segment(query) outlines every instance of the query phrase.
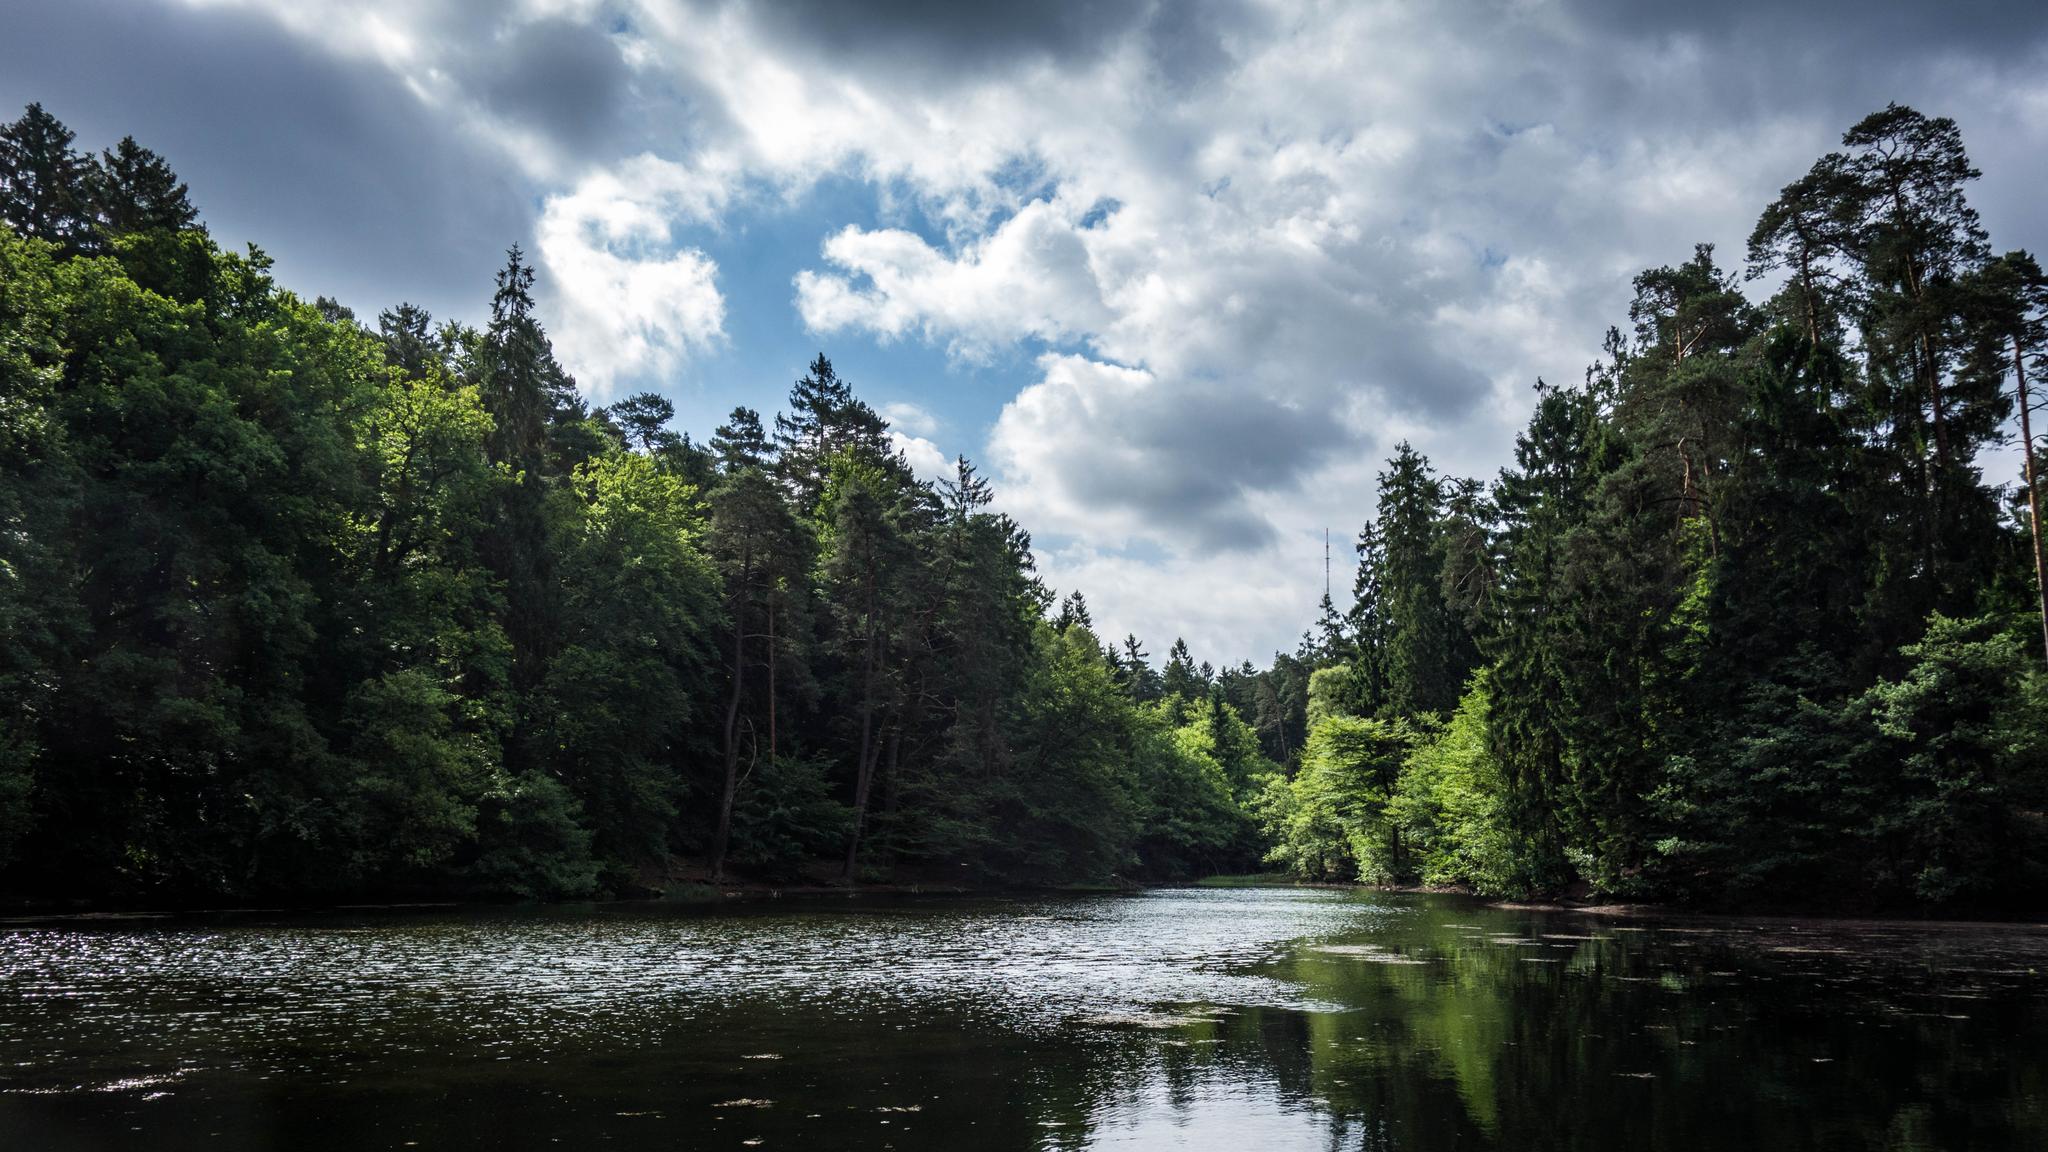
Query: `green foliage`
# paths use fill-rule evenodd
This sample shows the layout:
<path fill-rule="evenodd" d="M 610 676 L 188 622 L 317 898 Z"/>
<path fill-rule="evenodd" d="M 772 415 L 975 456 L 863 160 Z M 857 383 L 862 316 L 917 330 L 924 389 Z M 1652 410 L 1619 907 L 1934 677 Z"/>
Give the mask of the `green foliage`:
<path fill-rule="evenodd" d="M 1513 462 L 1492 484 L 1442 475 L 1404 442 L 1381 474 L 1348 613 L 1327 598 L 1297 651 L 1217 669 L 1176 639 L 1157 669 L 1135 635 L 1105 649 L 1079 591 L 1055 601 L 1034 573 L 1030 541 L 966 460 L 936 485 L 913 475 L 879 414 L 819 355 L 771 422 L 741 407 L 701 446 L 671 428 L 673 404 L 646 392 L 591 413 L 554 353 L 534 304 L 535 270 L 511 250 L 479 332 L 399 304 L 370 332 L 332 300 L 304 301 L 272 282 L 268 258 L 215 246 L 167 162 L 129 139 L 95 157 L 37 105 L 0 136 L 0 886 L 9 896 L 173 901 L 423 892 L 544 898 L 651 890 L 705 867 L 761 879 L 898 877 L 1092 884 L 1246 870 L 1263 856 L 1305 878 L 1460 884 L 1502 895 L 1590 886 L 1663 899 L 2020 906 L 2048 891 L 2048 713 L 2027 502 L 1985 479 L 2022 369 L 2048 376 L 2048 282 L 2024 252 L 1996 259 L 1962 189 L 1975 176 L 1954 124 L 1894 106 L 1867 119 L 1766 209 L 1750 242 L 1750 272 L 1784 275 L 1776 296 L 1752 303 L 1708 247 L 1637 277 L 1629 317 L 1580 387 L 1539 387 Z"/>
<path fill-rule="evenodd" d="M 358 686 L 346 705 L 344 725 L 353 737 L 348 751 L 364 770 L 355 785 L 364 812 L 360 852 L 368 856 L 356 867 L 363 875 L 413 879 L 442 867 L 475 840 L 477 803 L 494 781 L 496 750 L 485 740 L 461 727 L 455 697 L 427 670 L 404 668 Z"/>
<path fill-rule="evenodd" d="M 706 626 L 717 623 L 717 577 L 698 543 L 700 529 L 693 489 L 645 455 L 618 452 L 581 465 L 572 476 L 574 513 L 564 513 L 557 553 L 566 590 L 559 629 L 561 648 L 553 657 L 539 691 L 538 726 L 552 766 L 577 795 L 600 856 L 621 863 L 662 858 L 684 786 L 677 762 L 690 734 L 691 701 L 711 694 Z"/>
<path fill-rule="evenodd" d="M 1212 673 L 1176 645 L 1171 695 L 1131 638 L 1128 663 L 1104 658 L 1077 593 L 1054 628 L 1025 536 L 964 459 L 949 482 L 921 483 L 891 446 L 886 423 L 818 356 L 769 428 L 739 408 L 702 449 L 671 429 L 673 405 L 645 392 L 591 414 L 557 360 L 534 306 L 535 271 L 515 247 L 497 277 L 488 327 L 471 331 L 401 303 L 368 332 L 332 300 L 306 303 L 271 283 L 267 259 L 217 249 L 168 163 L 129 139 L 95 159 L 35 106 L 0 139 L 0 471 L 0 878 L 19 895 L 172 900 L 434 892 L 545 898 L 643 890 L 671 881 L 695 854 L 762 879 L 806 877 L 839 853 L 847 879 L 898 872 L 1014 882 L 1094 882 L 1240 866 L 1259 851 L 1242 803 L 1272 769 L 1261 744 L 1299 739 L 1285 706 L 1254 732 Z"/>
<path fill-rule="evenodd" d="M 20 838 L 34 825 L 30 806 L 41 745 L 37 717 L 48 709 L 52 692 L 47 670 L 61 649 L 70 618 L 67 576 L 56 530 L 66 516 L 73 487 L 49 406 L 61 379 L 59 334 L 61 298 L 49 247 L 0 231 L 0 354 L 0 867 L 9 861 Z"/>
<path fill-rule="evenodd" d="M 992 801 L 991 821 L 983 835 L 998 842 L 988 867 L 999 876 L 1014 880 L 1094 881 L 1111 879 L 1127 870 L 1144 814 L 1139 801 L 1158 796 L 1141 792 L 1135 763 L 1128 752 L 1139 718 L 1111 678 L 1092 632 L 1077 623 L 1062 631 L 1041 623 L 1033 632 L 1034 659 L 1007 727 L 1008 769 Z M 1000 836 L 1000 830 L 1015 830 L 1022 835 Z"/>
<path fill-rule="evenodd" d="M 1393 801 L 1403 762 L 1417 737 L 1405 722 L 1362 717 L 1333 710 L 1319 713 L 1312 722 L 1300 769 L 1292 781 L 1271 778 L 1262 810 L 1272 844 L 1267 859 L 1309 879 L 1355 879 L 1373 883 L 1389 882 L 1403 876 L 1407 865 L 1400 827 L 1390 818 L 1389 805 Z"/>
<path fill-rule="evenodd" d="M 2008 613 L 2048 602 L 2033 585 L 2029 514 L 1998 522 L 2002 494 L 1978 470 L 2011 409 L 2005 390 L 2042 366 L 2048 295 L 2025 253 L 1996 260 L 1962 189 L 1975 175 L 1955 125 L 1895 105 L 1865 120 L 1766 210 L 1749 244 L 1751 271 L 1788 277 L 1776 298 L 1754 305 L 1702 244 L 1688 261 L 1637 276 L 1628 331 L 1610 330 L 1603 357 L 1577 389 L 1543 385 L 1511 466 L 1490 486 L 1439 477 L 1405 444 L 1382 472 L 1377 513 L 1359 536 L 1360 570 L 1346 636 L 1303 645 L 1317 663 L 1305 709 L 1311 732 L 1294 779 L 1270 784 L 1260 804 L 1278 859 L 1304 875 L 1454 882 L 1497 893 L 1559 890 L 1578 880 L 1609 894 L 1717 902 L 2020 905 L 2042 892 L 2040 663 Z M 1446 686 L 1475 653 L 1483 674 L 1446 723 Z M 1408 725 L 1415 751 L 1391 769 L 1389 725 Z"/>
<path fill-rule="evenodd" d="M 1936 904 L 1988 892 L 2018 869 L 2038 869 L 2043 840 L 2040 816 L 2048 778 L 2048 709 L 2042 708 L 2044 674 L 2025 655 L 2030 630 L 1996 618 L 1956 620 L 1936 614 L 1922 639 L 1902 650 L 1911 663 L 1901 678 L 1876 683 L 1859 703 L 1875 730 L 1873 743 L 1864 753 L 1869 770 L 1887 773 L 1888 800 L 1871 829 L 1881 846 L 1888 880 L 1908 887 L 1915 898 Z"/>
<path fill-rule="evenodd" d="M 561 900 L 597 893 L 601 862 L 591 855 L 591 838 L 574 797 L 553 777 L 535 772 L 506 773 L 479 802 L 477 820 L 481 852 L 450 879 L 460 888 L 482 895 Z"/>
<path fill-rule="evenodd" d="M 781 758 L 751 766 L 740 782 L 730 859 L 744 874 L 772 880 L 799 879 L 807 862 L 837 849 L 850 832 L 850 814 L 846 805 L 834 797 L 825 763 L 812 759 Z"/>
<path fill-rule="evenodd" d="M 1524 844 L 1516 836 L 1506 813 L 1507 791 L 1488 739 L 1489 693 L 1477 683 L 1468 690 L 1447 723 L 1422 736 L 1404 764 L 1387 810 L 1387 819 L 1400 830 L 1413 876 L 1425 885 L 1464 885 L 1487 895 L 1519 896 L 1529 893 L 1534 883 Z"/>
<path fill-rule="evenodd" d="M 1141 848 L 1151 868 L 1171 874 L 1226 872 L 1248 862 L 1256 855 L 1249 818 L 1241 804 L 1267 775 L 1262 761 L 1242 737 L 1244 726 L 1225 705 L 1217 704 L 1213 717 L 1197 714 L 1172 732 L 1169 745 L 1141 745 L 1153 754 L 1141 759 L 1140 770 L 1150 801 Z M 1162 705 L 1159 721 L 1169 721 L 1171 710 Z"/>
<path fill-rule="evenodd" d="M 91 158 L 72 151 L 74 134 L 39 104 L 30 104 L 19 120 L 0 128 L 0 221 L 19 234 L 77 251 L 90 247 L 93 238 L 92 193 L 96 175 Z"/>

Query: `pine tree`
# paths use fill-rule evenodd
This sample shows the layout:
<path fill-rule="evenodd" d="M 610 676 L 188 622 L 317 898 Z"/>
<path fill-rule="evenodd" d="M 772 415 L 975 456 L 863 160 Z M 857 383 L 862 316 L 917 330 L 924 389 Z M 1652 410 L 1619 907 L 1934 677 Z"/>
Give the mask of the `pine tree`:
<path fill-rule="evenodd" d="M 2017 413 L 2020 437 L 2022 495 L 2044 643 L 2044 655 L 2048 655 L 2048 542 L 2043 542 L 2040 450 L 2033 429 L 2034 410 L 2048 370 L 2048 276 L 2029 252 L 2017 251 L 2005 254 L 1965 283 L 1970 351 L 1965 363 L 1965 374 L 1973 379 L 2013 380 L 2013 405 Z"/>
<path fill-rule="evenodd" d="M 886 435 L 887 423 L 852 393 L 850 384 L 838 377 L 830 361 L 821 353 L 814 359 L 806 375 L 795 382 L 788 397 L 789 411 L 775 417 L 776 467 L 781 478 L 790 489 L 798 507 L 807 513 L 817 512 L 834 458 L 846 451 L 861 453 L 879 461 L 894 456 Z"/>
<path fill-rule="evenodd" d="M 1447 714 L 1455 706 L 1477 657 L 1471 641 L 1444 598 L 1443 555 L 1439 535 L 1444 500 L 1442 487 L 1425 458 L 1403 441 L 1379 478 L 1379 526 L 1384 554 L 1380 593 L 1385 617 L 1385 710 L 1390 717 L 1413 717 L 1428 713 Z"/>
<path fill-rule="evenodd" d="M 673 403 L 656 393 L 642 392 L 619 401 L 604 409 L 605 416 L 619 426 L 629 443 L 645 453 L 655 455 L 682 447 L 683 438 L 667 427 L 676 417 Z"/>
<path fill-rule="evenodd" d="M 104 151 L 91 187 L 91 201 L 101 223 L 110 232 L 121 233 L 155 230 L 181 231 L 197 227 L 198 213 L 188 198 L 188 189 L 159 154 L 139 145 L 132 136 L 123 138 L 116 148 Z"/>
<path fill-rule="evenodd" d="M 1163 674 L 1162 691 L 1167 698 L 1191 702 L 1204 694 L 1205 684 L 1202 680 L 1184 639 L 1177 638 L 1169 650 L 1168 660 Z"/>
<path fill-rule="evenodd" d="M 1501 522 L 1501 564 L 1498 625 L 1484 637 L 1493 705 L 1488 739 L 1508 785 L 1505 819 L 1527 846 L 1527 886 L 1538 891 L 1553 888 L 1566 878 L 1564 818 L 1571 802 L 1571 765 L 1564 732 L 1569 704 L 1560 698 L 1555 662 L 1573 627 L 1561 595 L 1568 537 L 1585 518 L 1604 459 L 1598 404 L 1589 389 L 1558 389 L 1539 380 L 1537 405 L 1526 430 L 1516 438 L 1514 469 L 1503 469 L 1493 491 Z"/>
<path fill-rule="evenodd" d="M 507 253 L 507 264 L 497 275 L 489 328 L 485 336 L 483 396 L 495 423 L 492 441 L 493 459 L 508 464 L 534 484 L 551 472 L 547 455 L 551 426 L 583 418 L 584 407 L 570 378 L 554 358 L 552 348 L 534 313 L 534 270 L 516 244 Z"/>
<path fill-rule="evenodd" d="M 1391 627 L 1385 540 L 1378 519 L 1368 519 L 1361 529 L 1355 543 L 1357 562 L 1354 576 L 1353 603 L 1347 615 L 1347 630 L 1351 641 L 1350 688 L 1351 703 L 1361 715 L 1377 715 L 1386 707 L 1388 696 L 1387 673 Z"/>
<path fill-rule="evenodd" d="M 1788 272 L 1789 315 L 1803 332 L 1811 349 L 1838 341 L 1840 318 L 1852 302 L 1853 283 L 1842 274 L 1841 265 L 1855 236 L 1853 182 L 1845 158 L 1836 153 L 1820 161 L 1804 176 L 1785 187 L 1760 218 L 1748 241 L 1748 278 L 1753 280 L 1778 271 Z"/>
<path fill-rule="evenodd" d="M 20 234 L 47 241 L 70 253 L 89 250 L 97 240 L 91 211 L 96 174 L 92 159 L 71 150 L 74 134 L 38 103 L 31 103 L 19 119 L 0 129 L 0 220 Z"/>
<path fill-rule="evenodd" d="M 401 303 L 396 308 L 383 310 L 379 316 L 379 331 L 384 347 L 386 361 L 408 379 L 419 379 L 425 377 L 430 365 L 441 360 L 441 350 L 432 334 L 432 320 L 428 312 L 409 303 Z"/>
<path fill-rule="evenodd" d="M 1150 664 L 1150 658 L 1135 634 L 1127 634 L 1122 647 L 1121 665 L 1124 671 L 1126 691 L 1134 702 L 1147 703 L 1159 699 L 1164 690 L 1159 674 Z"/>
<path fill-rule="evenodd" d="M 1996 509 L 1978 496 L 1970 468 L 1980 444 L 1996 435 L 2004 414 L 1998 390 L 1954 389 L 1960 281 L 1989 258 L 1988 242 L 1977 213 L 1968 203 L 1963 186 L 1981 175 L 1968 158 L 1956 123 L 1895 104 L 1860 121 L 1842 138 L 1847 151 L 1839 162 L 1849 177 L 1847 208 L 1856 221 L 1848 247 L 1862 282 L 1860 326 L 1868 360 L 1869 405 L 1889 421 L 1889 443 L 1900 477 L 1919 490 L 1909 561 L 1925 572 L 1912 596 L 1921 615 L 1934 606 L 1961 612 L 1988 574 L 1989 557 L 1982 548 Z"/>
<path fill-rule="evenodd" d="M 769 462 L 770 446 L 756 410 L 741 406 L 733 409 L 726 423 L 716 429 L 710 442 L 711 449 L 717 455 L 722 469 L 728 473 L 749 467 L 766 468 Z"/>
<path fill-rule="evenodd" d="M 1073 626 L 1093 630 L 1093 624 L 1084 595 L 1077 589 L 1062 600 L 1057 614 L 1052 621 L 1054 627 L 1062 633 Z"/>
<path fill-rule="evenodd" d="M 903 607 L 899 580 L 909 564 L 906 540 L 872 470 L 854 470 L 848 475 L 838 500 L 826 565 L 828 597 L 834 613 L 836 648 L 849 683 L 846 690 L 856 716 L 853 752 L 852 827 L 846 850 L 842 877 L 850 884 L 858 879 L 858 861 L 875 779 L 885 746 L 893 746 L 889 711 L 899 687 L 892 661 Z"/>
<path fill-rule="evenodd" d="M 503 585 L 505 632 L 511 643 L 512 688 L 521 702 L 518 728 L 508 746 L 508 757 L 524 770 L 535 767 L 543 755 L 528 742 L 538 733 L 535 697 L 559 644 L 565 608 L 552 537 L 559 527 L 559 508 L 550 508 L 549 493 L 562 489 L 575 462 L 551 452 L 553 434 L 566 422 L 580 420 L 585 412 L 570 379 L 555 360 L 547 337 L 534 312 L 534 274 L 517 245 L 508 250 L 506 266 L 497 274 L 489 327 L 482 337 L 471 369 L 492 424 L 487 446 L 489 460 L 504 471 L 496 515 L 480 551 Z"/>

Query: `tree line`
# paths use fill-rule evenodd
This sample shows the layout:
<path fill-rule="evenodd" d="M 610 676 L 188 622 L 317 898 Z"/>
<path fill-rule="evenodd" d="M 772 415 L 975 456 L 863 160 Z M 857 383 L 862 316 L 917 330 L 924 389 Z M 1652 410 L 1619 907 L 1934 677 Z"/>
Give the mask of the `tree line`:
<path fill-rule="evenodd" d="M 2048 360 L 2048 278 L 2028 252 L 1995 253 L 1965 190 L 1977 176 L 1955 123 L 1894 105 L 1863 120 L 1762 212 L 1740 271 L 1723 268 L 1711 246 L 1637 277 L 1626 329 L 1609 329 L 1603 356 L 1575 387 L 1538 383 L 1535 410 L 1508 466 L 1489 483 L 1443 475 L 1404 443 L 1379 475 L 1377 510 L 1359 535 L 1355 607 L 1341 616 L 1325 601 L 1298 769 L 1261 795 L 1275 858 L 1303 875 L 1470 885 L 1486 893 L 1523 894 L 1585 886 L 1617 896 L 1737 903 L 2034 907 L 2048 890 L 2048 609 L 2039 525 L 2041 450 L 2032 422 Z M 2019 476 L 1996 454 L 2020 430 Z M 1754 300 L 1744 284 L 1775 286 Z"/>
<path fill-rule="evenodd" d="M 1314 628 L 1265 667 L 1198 664 L 1180 639 L 1157 665 L 1138 637 L 1099 638 L 1082 594 L 1055 595 L 1033 572 L 1029 540 L 966 459 L 937 484 L 913 476 L 880 415 L 819 355 L 773 415 L 739 407 L 702 443 L 674 430 L 674 407 L 651 392 L 593 409 L 550 349 L 523 254 L 510 251 L 479 329 L 396 304 L 373 322 L 277 286 L 263 253 L 220 250 L 166 161 L 131 140 L 93 156 L 37 105 L 0 134 L 0 890 L 12 898 L 150 900 L 410 894 L 547 897 L 656 892 L 716 879 L 1012 884 L 1163 880 L 1272 864 L 1315 879 L 1453 885 L 1509 896 L 1575 890 L 1691 902 L 2022 907 L 2048 891 L 2048 646 L 2033 411 L 2048 364 L 2048 278 L 2026 252 L 1995 255 L 1964 190 L 1976 176 L 1955 124 L 1894 105 L 1866 119 L 1763 211 L 1738 272 L 1707 247 L 1637 277 L 1628 318 L 1578 385 L 1542 383 L 1511 463 L 1488 483 L 1445 475 L 1404 443 L 1381 472 L 1348 611 L 1324 597 Z M 2021 477 L 1987 476 L 2017 423 Z"/>
<path fill-rule="evenodd" d="M 1078 592 L 1059 603 L 1034 573 L 1027 534 L 992 507 L 990 487 L 965 459 L 939 484 L 915 478 L 875 410 L 819 355 L 771 418 L 741 407 L 702 444 L 672 430 L 674 407 L 651 392 L 593 409 L 555 356 L 534 307 L 534 271 L 516 247 L 497 276 L 485 327 L 438 321 L 404 303 L 365 323 L 329 299 L 307 301 L 274 283 L 264 254 L 216 246 L 168 163 L 130 139 L 95 157 L 39 105 L 0 131 L 0 506 L 0 887 L 10 898 L 151 900 L 416 894 L 545 897 L 646 893 L 712 879 L 1060 884 L 1188 875 L 1252 866 L 1262 851 L 1248 799 L 1276 769 L 1243 715 L 1184 656 L 1156 674 L 1133 637 L 1119 654 L 1100 643 Z"/>

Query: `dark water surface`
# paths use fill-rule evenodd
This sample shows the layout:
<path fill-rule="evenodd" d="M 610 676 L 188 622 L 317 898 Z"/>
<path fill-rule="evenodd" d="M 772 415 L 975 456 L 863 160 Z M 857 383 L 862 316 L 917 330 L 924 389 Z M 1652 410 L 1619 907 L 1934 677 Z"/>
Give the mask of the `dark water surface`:
<path fill-rule="evenodd" d="M 0 925 L 0 1146 L 9 1149 L 783 1148 L 1014 1149 L 1124 1148 L 1568 1149 L 2048 1149 L 2048 932 L 2040 928 L 1768 920 L 1644 920 L 1496 909 L 1462 898 L 1249 888 L 1012 900 L 854 900 L 710 910 L 644 905 Z"/>

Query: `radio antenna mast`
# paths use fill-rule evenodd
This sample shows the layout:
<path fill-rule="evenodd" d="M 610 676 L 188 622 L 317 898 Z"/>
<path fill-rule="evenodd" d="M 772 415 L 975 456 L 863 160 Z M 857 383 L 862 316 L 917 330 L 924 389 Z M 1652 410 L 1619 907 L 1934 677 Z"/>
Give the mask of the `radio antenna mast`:
<path fill-rule="evenodd" d="M 1330 550 L 1329 531 L 1326 525 L 1325 534 L 1325 599 L 1328 600 L 1330 593 Z"/>

